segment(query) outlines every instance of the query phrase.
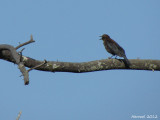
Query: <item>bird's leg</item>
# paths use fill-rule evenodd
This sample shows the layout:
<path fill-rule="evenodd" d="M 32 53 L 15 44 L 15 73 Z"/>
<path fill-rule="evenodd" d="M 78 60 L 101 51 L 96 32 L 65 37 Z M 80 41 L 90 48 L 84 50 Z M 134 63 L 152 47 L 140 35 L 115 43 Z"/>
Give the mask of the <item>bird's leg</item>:
<path fill-rule="evenodd" d="M 117 59 L 117 55 L 115 55 L 115 59 Z"/>
<path fill-rule="evenodd" d="M 115 55 L 110 56 L 112 57 L 108 57 L 108 59 L 113 59 L 111 58 Z"/>

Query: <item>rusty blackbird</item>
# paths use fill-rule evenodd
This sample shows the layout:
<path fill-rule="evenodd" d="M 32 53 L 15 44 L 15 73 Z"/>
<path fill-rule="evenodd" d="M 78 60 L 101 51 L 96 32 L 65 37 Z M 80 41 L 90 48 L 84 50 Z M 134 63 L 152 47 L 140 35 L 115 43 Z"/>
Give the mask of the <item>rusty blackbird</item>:
<path fill-rule="evenodd" d="M 125 54 L 125 50 L 116 42 L 112 39 L 111 39 L 109 35 L 105 34 L 104 33 L 101 37 L 100 35 L 101 39 L 99 40 L 103 40 L 103 42 L 104 46 L 108 53 L 109 51 L 109 53 L 113 55 L 111 57 L 115 56 L 118 57 L 116 56 L 123 57 L 125 61 L 125 63 L 128 67 L 130 64 L 130 63 Z"/>

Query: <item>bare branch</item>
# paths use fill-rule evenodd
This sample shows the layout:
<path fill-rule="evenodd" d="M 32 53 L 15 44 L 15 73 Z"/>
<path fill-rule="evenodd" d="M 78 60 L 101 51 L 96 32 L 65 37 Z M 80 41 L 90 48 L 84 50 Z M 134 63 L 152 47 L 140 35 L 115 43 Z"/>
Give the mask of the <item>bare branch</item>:
<path fill-rule="evenodd" d="M 45 60 L 44 61 L 44 62 L 34 67 L 29 69 L 30 70 L 26 70 L 29 72 L 34 69 L 36 69 L 42 66 L 48 62 Z"/>
<path fill-rule="evenodd" d="M 24 48 L 17 53 L 22 55 L 22 53 L 25 48 Z"/>
<path fill-rule="evenodd" d="M 20 111 L 16 119 L 17 120 L 19 120 L 22 113 L 22 111 Z"/>
<path fill-rule="evenodd" d="M 156 71 L 160 71 L 160 60 L 152 60 L 142 59 L 144 60 L 136 59 L 129 59 L 130 64 L 131 64 L 129 68 L 126 67 L 123 59 L 106 59 L 93 61 L 78 63 L 69 62 L 51 61 L 47 61 L 47 62 L 45 65 L 44 63 L 44 61 L 35 60 L 35 59 L 29 57 L 23 56 L 22 57 L 22 61 L 23 61 L 25 66 L 29 68 L 31 68 L 36 67 L 34 69 L 42 71 L 59 72 L 69 72 L 78 73 L 89 72 L 105 70 L 119 69 L 134 70 L 143 70 Z M 0 59 L 2 59 L 15 63 L 12 58 L 9 52 L 7 55 L 6 53 L 2 53 L 1 55 L 0 53 Z M 41 65 L 39 64 L 44 64 L 44 65 L 38 67 L 35 66 Z"/>
<path fill-rule="evenodd" d="M 117 69 L 136 70 L 143 70 L 156 71 L 160 71 L 160 60 L 156 60 L 138 59 L 129 59 L 130 65 L 129 67 L 125 65 L 125 63 L 124 59 L 108 59 L 98 60 L 86 62 L 77 63 L 69 62 L 51 61 L 45 61 L 47 60 L 41 61 L 29 57 L 23 56 L 22 55 L 22 50 L 20 51 L 21 55 L 20 56 L 16 50 L 16 49 L 17 49 L 32 42 L 34 42 L 32 35 L 31 36 L 31 40 L 18 46 L 15 48 L 13 46 L 4 44 L 0 45 L 0 59 L 3 59 L 13 63 L 16 63 L 21 72 L 24 77 L 24 81 L 25 85 L 29 84 L 29 77 L 28 72 L 34 69 L 42 71 L 57 72 L 69 72 L 78 73 L 89 72 L 106 70 Z M 27 70 L 24 68 L 27 67 L 31 69 Z"/>
<path fill-rule="evenodd" d="M 105 70 L 119 69 L 134 70 L 139 70 L 160 71 L 160 60 L 147 60 L 131 59 L 129 60 L 131 65 L 130 65 L 129 69 L 126 65 L 125 67 L 124 60 L 122 59 L 102 59 L 104 60 L 99 60 L 86 62 L 78 63 L 69 62 L 51 61 L 47 61 L 47 63 L 40 67 L 34 69 L 36 69 L 42 71 L 59 72 L 69 72 L 78 73 L 89 72 Z M 44 62 L 43 61 L 35 60 L 35 59 L 23 56 L 23 59 L 25 59 L 25 63 L 24 61 L 25 66 L 31 68 L 40 64 Z"/>
<path fill-rule="evenodd" d="M 30 40 L 24 43 L 19 45 L 15 48 L 16 50 L 23 46 L 24 46 L 33 42 L 36 42 L 33 40 L 33 36 L 31 34 L 30 39 Z"/>
<path fill-rule="evenodd" d="M 9 50 L 11 54 L 12 62 L 16 63 L 18 66 L 18 67 L 22 73 L 24 77 L 24 81 L 25 85 L 28 85 L 29 83 L 29 77 L 28 73 L 25 68 L 24 63 L 20 61 L 20 56 L 14 47 L 10 45 L 5 44 L 1 44 L 0 47 L 0 51 Z"/>

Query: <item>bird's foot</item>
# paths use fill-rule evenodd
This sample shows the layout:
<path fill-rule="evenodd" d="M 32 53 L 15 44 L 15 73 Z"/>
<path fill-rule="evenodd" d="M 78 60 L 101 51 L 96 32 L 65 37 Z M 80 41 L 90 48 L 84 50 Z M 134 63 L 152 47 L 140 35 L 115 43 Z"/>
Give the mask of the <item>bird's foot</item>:
<path fill-rule="evenodd" d="M 108 57 L 108 59 L 113 59 L 111 58 L 115 55 L 110 56 L 112 57 Z"/>
<path fill-rule="evenodd" d="M 115 59 L 117 59 L 117 55 L 116 54 Z"/>

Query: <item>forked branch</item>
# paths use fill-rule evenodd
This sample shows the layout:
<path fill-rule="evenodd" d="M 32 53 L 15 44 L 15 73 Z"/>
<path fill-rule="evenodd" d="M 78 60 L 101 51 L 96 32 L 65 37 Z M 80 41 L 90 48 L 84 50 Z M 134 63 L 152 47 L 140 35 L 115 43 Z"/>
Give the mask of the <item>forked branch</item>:
<path fill-rule="evenodd" d="M 32 58 L 21 55 L 20 56 L 16 50 L 17 49 L 21 47 L 30 43 L 34 42 L 33 38 L 31 35 L 31 40 L 22 44 L 21 44 L 15 48 L 13 46 L 9 45 L 0 45 L 0 59 L 3 59 L 17 64 L 24 77 L 24 81 L 26 86 L 29 82 L 29 77 L 28 72 L 34 69 L 42 71 L 59 72 L 69 72 L 78 73 L 89 72 L 105 70 L 118 69 L 143 70 L 156 71 L 160 71 L 160 60 L 134 59 L 129 59 L 130 65 L 129 67 L 126 67 L 123 59 L 108 59 L 98 60 L 94 61 L 77 63 L 69 62 L 51 61 L 45 61 L 47 60 L 41 61 L 37 60 Z M 27 70 L 24 68 L 27 67 L 31 69 Z M 22 53 L 22 52 L 23 51 L 19 52 Z"/>

